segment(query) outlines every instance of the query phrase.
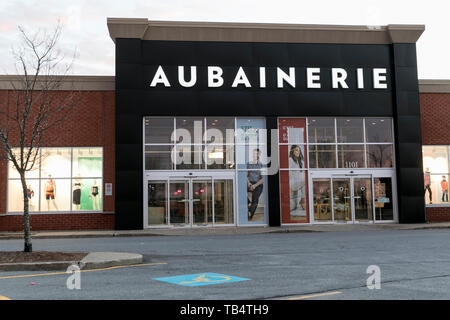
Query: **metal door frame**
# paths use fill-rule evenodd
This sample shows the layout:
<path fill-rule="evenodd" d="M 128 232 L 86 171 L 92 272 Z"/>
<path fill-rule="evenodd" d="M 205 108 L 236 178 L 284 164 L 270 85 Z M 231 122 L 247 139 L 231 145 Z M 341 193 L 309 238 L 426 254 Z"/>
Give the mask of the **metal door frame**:
<path fill-rule="evenodd" d="M 309 205 L 310 224 L 331 224 L 344 223 L 342 222 L 336 222 L 334 218 L 334 205 L 333 182 L 333 178 L 340 177 L 352 177 L 371 178 L 372 198 L 372 211 L 373 209 L 372 219 L 368 221 L 355 221 L 354 212 L 354 203 L 352 198 L 353 207 L 352 210 L 352 221 L 347 223 L 359 223 L 363 224 L 378 223 L 398 223 L 398 213 L 397 194 L 396 175 L 394 170 L 388 169 L 372 169 L 350 170 L 326 170 L 320 169 L 318 170 L 310 170 L 308 175 L 309 193 L 308 197 L 310 206 Z M 393 216 L 393 220 L 376 220 L 375 211 L 375 200 L 374 179 L 377 178 L 390 178 L 392 186 Z M 313 179 L 330 179 L 330 197 L 332 198 L 331 205 L 331 214 L 332 212 L 331 220 L 327 221 L 314 221 L 314 210 Z M 354 194 L 353 178 L 351 179 L 352 196 Z"/>
<path fill-rule="evenodd" d="M 191 228 L 214 227 L 222 227 L 237 226 L 236 196 L 236 180 L 234 172 L 192 171 L 181 171 L 156 172 L 145 172 L 143 181 L 144 187 L 144 206 L 143 210 L 144 218 L 144 229 L 149 228 Z M 188 181 L 189 187 L 189 223 L 183 224 L 178 224 L 174 225 L 170 223 L 170 180 L 184 180 Z M 148 181 L 166 181 L 167 185 L 167 193 L 166 197 L 167 205 L 166 215 L 167 219 L 167 224 L 163 225 L 148 225 Z M 212 205 L 212 212 L 213 222 L 205 224 L 195 224 L 193 220 L 193 193 L 192 182 L 198 180 L 206 180 L 210 180 L 212 193 L 211 197 Z M 215 190 L 215 180 L 232 180 L 232 184 L 233 188 L 232 192 L 233 200 L 233 224 L 215 224 L 215 208 L 214 204 Z"/>

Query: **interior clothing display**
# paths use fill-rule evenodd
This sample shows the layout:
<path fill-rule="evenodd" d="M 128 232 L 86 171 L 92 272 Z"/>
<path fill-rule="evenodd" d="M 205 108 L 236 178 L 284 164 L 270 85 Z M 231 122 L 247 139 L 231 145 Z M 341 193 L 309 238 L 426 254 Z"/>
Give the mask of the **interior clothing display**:
<path fill-rule="evenodd" d="M 28 187 L 27 190 L 27 196 L 30 200 L 31 199 L 34 197 L 34 191 L 30 188 L 32 187 Z"/>
<path fill-rule="evenodd" d="M 430 173 L 427 168 L 424 174 L 424 197 L 426 194 L 427 189 L 429 193 L 429 200 L 431 204 L 432 202 L 432 191 L 430 186 L 431 184 L 431 178 Z"/>
<path fill-rule="evenodd" d="M 79 183 L 74 183 L 73 198 L 72 202 L 76 205 L 80 205 L 81 201 L 81 183 L 77 182 Z"/>
<path fill-rule="evenodd" d="M 92 194 L 95 198 L 99 193 L 98 189 L 99 190 L 98 186 L 94 186 L 96 185 L 92 186 Z"/>
<path fill-rule="evenodd" d="M 445 178 L 444 176 L 443 179 L 441 182 L 442 198 L 442 202 L 448 202 L 448 183 Z"/>
<path fill-rule="evenodd" d="M 45 189 L 45 196 L 47 200 L 51 199 L 55 199 L 55 193 L 56 185 L 54 180 L 52 179 L 50 179 L 50 180 L 46 182 Z"/>

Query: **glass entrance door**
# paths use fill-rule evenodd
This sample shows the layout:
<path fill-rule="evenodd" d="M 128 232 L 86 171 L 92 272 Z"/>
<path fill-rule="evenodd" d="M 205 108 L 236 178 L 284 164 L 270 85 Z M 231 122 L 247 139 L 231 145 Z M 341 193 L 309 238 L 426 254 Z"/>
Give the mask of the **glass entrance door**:
<path fill-rule="evenodd" d="M 147 180 L 146 189 L 147 200 L 148 205 L 144 213 L 148 227 L 165 227 L 172 226 L 185 227 L 200 226 L 223 225 L 230 225 L 234 224 L 234 179 L 223 177 L 213 178 L 215 177 L 170 177 L 165 179 L 151 180 Z"/>
<path fill-rule="evenodd" d="M 364 222 L 373 221 L 373 208 L 372 179 L 370 176 L 349 176 L 343 177 L 337 176 L 332 178 L 333 184 L 333 197 L 334 221 L 339 222 Z"/>
<path fill-rule="evenodd" d="M 342 175 L 340 176 L 327 176 L 312 177 L 312 188 L 313 214 L 315 222 L 333 222 L 344 223 L 365 222 L 374 221 L 373 216 L 373 206 L 372 177 L 360 175 L 346 176 Z"/>

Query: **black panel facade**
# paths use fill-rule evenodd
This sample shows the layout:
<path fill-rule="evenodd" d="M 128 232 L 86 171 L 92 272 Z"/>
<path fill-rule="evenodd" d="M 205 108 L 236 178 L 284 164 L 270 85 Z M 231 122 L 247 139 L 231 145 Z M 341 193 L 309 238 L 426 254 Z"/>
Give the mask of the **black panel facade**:
<path fill-rule="evenodd" d="M 420 120 L 420 110 L 418 88 L 417 68 L 416 57 L 416 48 L 415 44 L 393 44 L 393 51 L 395 64 L 394 75 L 395 73 L 396 101 L 394 110 L 395 128 L 396 162 L 398 190 L 399 223 L 421 223 L 425 222 L 425 215 L 424 184 L 422 156 L 422 142 Z"/>
<path fill-rule="evenodd" d="M 142 120 L 144 116 L 265 116 L 268 129 L 277 127 L 277 116 L 305 116 L 379 116 L 394 117 L 395 125 L 400 218 L 402 222 L 424 222 L 423 184 L 421 152 L 419 106 L 415 53 L 415 45 L 308 44 L 272 43 L 154 41 L 144 41 L 137 39 L 116 39 L 116 229 L 143 229 L 143 157 Z M 269 177 L 269 225 L 280 225 L 280 210 L 279 179 L 276 175 Z M 197 66 L 197 84 L 190 88 L 184 88 L 178 82 L 177 66 L 184 66 L 188 80 L 191 66 Z M 218 88 L 210 88 L 207 84 L 207 66 L 220 66 L 223 70 L 224 85 Z M 348 89 L 333 89 L 331 83 L 331 68 L 344 68 L 348 74 Z M 290 67 L 295 67 L 296 85 L 294 89 L 285 82 L 283 88 L 277 88 L 276 69 L 280 68 L 287 73 Z M 372 68 L 387 68 L 387 89 L 373 89 Z M 306 87 L 306 67 L 319 68 L 321 88 L 315 89 Z M 149 87 L 158 66 L 162 66 L 170 84 L 170 88 L 160 84 L 155 87 Z M 240 66 L 243 68 L 251 85 L 250 89 L 242 85 L 235 88 L 230 87 Z M 356 68 L 364 68 L 364 89 L 357 89 Z M 266 67 L 266 87 L 259 88 L 259 67 Z"/>

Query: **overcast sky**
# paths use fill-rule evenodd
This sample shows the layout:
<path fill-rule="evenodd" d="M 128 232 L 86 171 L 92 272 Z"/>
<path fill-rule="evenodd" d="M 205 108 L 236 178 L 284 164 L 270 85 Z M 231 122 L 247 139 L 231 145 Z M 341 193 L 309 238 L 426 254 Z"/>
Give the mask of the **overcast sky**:
<path fill-rule="evenodd" d="M 425 24 L 425 31 L 417 43 L 418 71 L 420 79 L 450 79 L 450 0 L 381 0 L 375 1 L 353 0 L 271 0 L 86 0 L 0 0 L 0 39 L 2 50 L 0 50 L 0 73 L 15 74 L 10 48 L 17 44 L 19 36 L 17 27 L 20 25 L 30 32 L 39 28 L 46 28 L 50 30 L 56 25 L 58 18 L 63 22 L 63 31 L 60 44 L 68 57 L 75 48 L 78 56 L 71 72 L 80 75 L 114 75 L 114 45 L 109 35 L 106 23 L 106 17 L 121 17 L 146 18 L 153 20 L 276 23 L 311 24 L 382 25 L 393 24 Z"/>

